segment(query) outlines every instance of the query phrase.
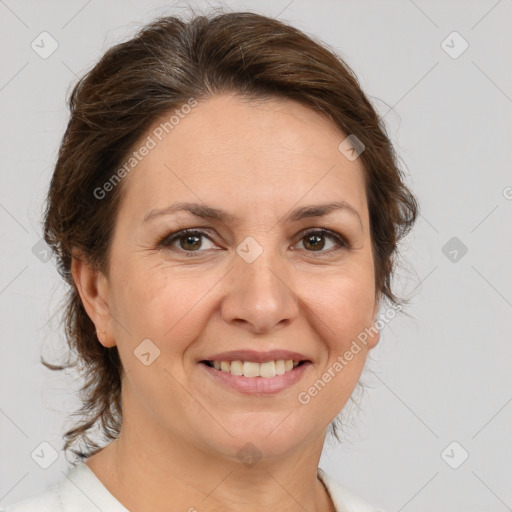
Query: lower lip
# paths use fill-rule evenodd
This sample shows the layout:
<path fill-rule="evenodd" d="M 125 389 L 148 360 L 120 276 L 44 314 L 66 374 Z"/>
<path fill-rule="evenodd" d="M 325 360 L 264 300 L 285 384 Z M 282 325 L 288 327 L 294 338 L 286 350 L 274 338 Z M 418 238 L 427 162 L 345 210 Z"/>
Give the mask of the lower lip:
<path fill-rule="evenodd" d="M 292 370 L 283 374 L 268 378 L 262 377 L 253 377 L 235 376 L 230 373 L 215 369 L 203 363 L 199 363 L 200 367 L 204 369 L 211 377 L 221 384 L 242 393 L 249 394 L 275 394 L 292 386 L 298 382 L 311 364 L 310 362 L 305 362 Z"/>

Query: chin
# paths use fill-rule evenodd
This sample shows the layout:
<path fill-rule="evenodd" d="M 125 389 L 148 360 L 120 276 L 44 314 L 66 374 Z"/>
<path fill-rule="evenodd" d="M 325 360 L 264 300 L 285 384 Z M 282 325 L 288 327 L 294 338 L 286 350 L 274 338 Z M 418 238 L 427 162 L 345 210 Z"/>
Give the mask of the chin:
<path fill-rule="evenodd" d="M 246 457 L 250 459 L 278 457 L 283 456 L 295 450 L 311 436 L 321 435 L 326 430 L 319 427 L 317 432 L 308 433 L 304 418 L 300 418 L 297 411 L 288 412 L 284 411 L 279 413 L 247 413 L 238 418 L 234 418 L 230 421 L 225 421 L 221 424 L 226 430 L 220 427 L 213 432 L 211 428 L 205 433 L 204 441 L 210 448 L 226 457 L 243 461 Z"/>

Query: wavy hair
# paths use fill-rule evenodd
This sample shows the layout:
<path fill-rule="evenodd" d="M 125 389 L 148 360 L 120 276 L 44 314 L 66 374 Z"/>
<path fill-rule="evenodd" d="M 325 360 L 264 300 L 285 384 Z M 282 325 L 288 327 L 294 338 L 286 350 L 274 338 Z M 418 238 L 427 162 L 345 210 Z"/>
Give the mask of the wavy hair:
<path fill-rule="evenodd" d="M 57 371 L 75 366 L 84 379 L 80 392 L 82 407 L 74 413 L 80 420 L 65 435 L 64 449 L 80 457 L 89 457 L 101 448 L 91 435 L 97 427 L 106 441 L 118 438 L 122 421 L 121 390 L 122 365 L 116 347 L 106 348 L 99 343 L 93 323 L 85 311 L 71 273 L 72 251 L 79 248 L 93 267 L 108 276 L 110 243 L 123 190 L 123 181 L 101 200 L 94 194 L 119 168 L 153 122 L 192 99 L 206 99 L 228 92 L 249 99 L 282 98 L 296 101 L 327 117 L 345 134 L 355 135 L 366 147 L 360 158 L 364 166 L 378 300 L 384 298 L 397 305 L 400 301 L 390 288 L 398 242 L 410 230 L 416 219 L 418 204 L 406 185 L 392 146 L 373 107 L 361 89 L 354 73 L 333 49 L 286 23 L 251 12 L 222 12 L 209 15 L 195 15 L 187 20 L 172 16 L 161 17 L 145 26 L 132 38 L 110 48 L 93 68 L 76 83 L 69 98 L 70 118 L 62 140 L 47 197 L 44 218 L 44 238 L 56 257 L 58 271 L 69 286 L 62 319 L 71 356 L 66 364 L 49 364 L 41 358 L 44 365 Z M 331 432 L 339 440 L 334 421 Z"/>

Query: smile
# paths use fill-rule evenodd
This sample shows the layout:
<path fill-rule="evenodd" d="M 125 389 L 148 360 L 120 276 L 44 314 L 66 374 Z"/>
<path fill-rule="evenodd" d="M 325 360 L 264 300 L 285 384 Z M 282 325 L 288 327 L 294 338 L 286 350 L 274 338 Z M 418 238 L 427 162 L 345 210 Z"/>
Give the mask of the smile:
<path fill-rule="evenodd" d="M 273 395 L 285 390 L 297 384 L 312 365 L 311 361 L 307 360 L 298 361 L 290 360 L 283 360 L 267 361 L 262 363 L 238 360 L 232 361 L 221 361 L 201 360 L 197 366 L 203 370 L 210 382 L 230 390 L 249 395 Z"/>
<path fill-rule="evenodd" d="M 261 363 L 256 362 L 235 360 L 236 361 L 203 361 L 201 362 L 216 370 L 230 374 L 234 376 L 242 376 L 250 378 L 258 377 L 267 378 L 273 378 L 289 372 L 306 361 L 295 361 L 291 360 L 278 360 Z"/>

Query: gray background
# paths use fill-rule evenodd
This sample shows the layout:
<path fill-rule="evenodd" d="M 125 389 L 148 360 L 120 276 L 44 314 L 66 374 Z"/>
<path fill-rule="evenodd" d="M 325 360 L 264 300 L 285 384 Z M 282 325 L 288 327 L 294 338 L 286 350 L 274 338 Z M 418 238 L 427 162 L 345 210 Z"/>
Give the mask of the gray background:
<path fill-rule="evenodd" d="M 418 1 L 271 1 L 224 2 L 232 10 L 252 10 L 287 21 L 336 48 L 355 70 L 364 89 L 387 123 L 388 131 L 408 171 L 408 182 L 421 201 L 422 213 L 415 228 L 402 247 L 404 262 L 397 276 L 398 292 L 414 298 L 408 310 L 412 318 L 401 315 L 385 326 L 380 344 L 373 352 L 361 380 L 368 387 L 359 400 L 362 411 L 352 414 L 343 445 L 325 447 L 320 466 L 349 488 L 388 511 L 504 511 L 512 508 L 512 388 L 510 324 L 512 301 L 510 212 L 512 207 L 511 144 L 511 0 L 462 2 Z M 51 453 L 44 441 L 59 449 L 69 413 L 77 406 L 75 377 L 46 370 L 38 361 L 41 353 L 52 359 L 63 352 L 63 335 L 54 314 L 64 290 L 52 261 L 45 262 L 32 251 L 40 239 L 42 206 L 67 118 L 65 97 L 76 77 L 93 65 L 109 46 L 128 37 L 145 22 L 158 15 L 186 13 L 185 3 L 128 1 L 5 1 L 0 1 L 1 74 L 0 83 L 1 130 L 0 259 L 0 309 L 2 332 L 0 371 L 0 503 L 5 506 L 60 480 L 67 464 L 63 454 L 45 470 L 31 458 L 31 453 Z M 45 30 L 58 42 L 58 49 L 45 60 L 30 47 Z M 463 47 L 454 30 L 470 45 L 464 53 L 453 58 Z M 194 2 L 201 9 L 207 3 Z"/>

